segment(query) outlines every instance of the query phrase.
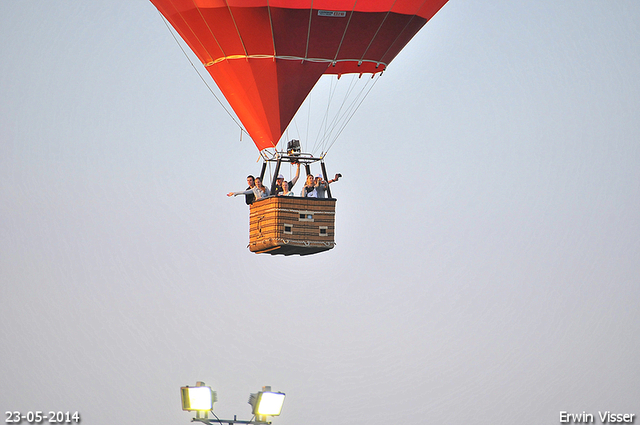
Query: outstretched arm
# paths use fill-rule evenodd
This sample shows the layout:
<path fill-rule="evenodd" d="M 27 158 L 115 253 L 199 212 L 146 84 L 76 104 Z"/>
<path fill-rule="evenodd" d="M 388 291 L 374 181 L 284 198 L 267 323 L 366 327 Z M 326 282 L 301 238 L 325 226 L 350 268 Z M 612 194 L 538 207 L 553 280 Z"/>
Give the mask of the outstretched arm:
<path fill-rule="evenodd" d="M 242 195 L 247 195 L 252 194 L 254 193 L 252 189 L 250 189 L 245 191 L 239 192 L 229 192 L 227 195 L 228 197 Z"/>

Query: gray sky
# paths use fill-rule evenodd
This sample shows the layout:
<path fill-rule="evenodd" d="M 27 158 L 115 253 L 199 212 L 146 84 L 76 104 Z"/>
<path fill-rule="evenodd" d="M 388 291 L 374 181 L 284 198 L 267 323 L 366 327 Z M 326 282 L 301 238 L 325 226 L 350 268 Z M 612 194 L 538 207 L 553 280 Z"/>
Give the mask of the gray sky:
<path fill-rule="evenodd" d="M 179 387 L 202 380 L 218 391 L 217 415 L 249 420 L 248 394 L 267 384 L 288 394 L 284 409 L 274 425 L 383 424 L 403 422 L 509 424 L 557 424 L 560 411 L 594 413 L 598 410 L 640 414 L 640 78 L 640 4 L 636 1 L 450 1 L 392 63 L 327 156 L 328 172 L 345 175 L 332 189 L 337 198 L 336 249 L 307 258 L 258 255 L 248 252 L 248 213 L 245 203 L 224 193 L 244 188 L 246 174 L 259 172 L 258 153 L 207 89 L 176 44 L 153 5 L 146 1 L 41 2 L 8 0 L 0 3 L 0 338 L 0 407 L 5 410 L 80 411 L 84 424 L 189 423 L 191 415 L 180 409 Z"/>

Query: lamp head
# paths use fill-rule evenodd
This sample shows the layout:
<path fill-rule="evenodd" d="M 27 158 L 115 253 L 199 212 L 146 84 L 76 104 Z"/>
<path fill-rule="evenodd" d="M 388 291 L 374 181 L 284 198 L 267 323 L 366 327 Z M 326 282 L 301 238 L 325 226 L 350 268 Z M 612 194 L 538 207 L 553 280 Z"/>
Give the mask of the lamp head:
<path fill-rule="evenodd" d="M 263 391 L 250 395 L 249 402 L 253 408 L 251 412 L 259 418 L 269 416 L 276 416 L 280 415 L 285 397 L 285 393 L 271 391 L 271 387 L 267 386 L 268 387 L 263 387 Z"/>
<path fill-rule="evenodd" d="M 182 407 L 184 411 L 197 411 L 199 412 L 212 410 L 214 402 L 217 401 L 217 395 L 215 391 L 212 391 L 211 387 L 205 386 L 203 382 L 197 382 L 195 387 L 186 386 L 181 388 Z"/>

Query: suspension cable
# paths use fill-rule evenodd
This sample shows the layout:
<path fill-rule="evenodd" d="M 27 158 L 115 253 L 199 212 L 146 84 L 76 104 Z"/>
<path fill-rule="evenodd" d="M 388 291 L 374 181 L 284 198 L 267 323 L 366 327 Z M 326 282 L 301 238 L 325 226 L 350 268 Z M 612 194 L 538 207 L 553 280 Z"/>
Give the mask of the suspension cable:
<path fill-rule="evenodd" d="M 382 74 L 378 74 L 374 81 L 370 86 L 366 93 L 362 97 L 357 105 L 345 121 L 340 129 L 326 150 L 322 155 L 324 157 L 329 150 L 337 140 L 340 135 L 355 114 L 355 113 L 368 95 L 379 79 Z"/>
<path fill-rule="evenodd" d="M 200 73 L 197 68 L 180 43 L 172 30 L 165 17 L 158 10 L 158 12 L 170 33 L 174 39 L 184 55 L 187 59 L 197 74 L 213 96 L 224 110 L 238 126 L 241 130 L 248 134 L 246 130 L 242 125 L 227 108 L 223 102 L 219 98 L 215 93 L 208 83 L 203 77 Z"/>
<path fill-rule="evenodd" d="M 330 123 L 327 122 L 328 118 L 330 105 L 335 96 L 335 88 L 332 83 L 327 108 L 325 111 L 325 115 L 318 130 L 313 148 L 311 152 L 317 152 L 318 148 L 324 151 L 319 155 L 324 157 L 335 143 L 372 89 L 377 82 L 381 74 L 374 74 L 355 94 L 358 80 L 362 77 L 354 75 L 350 82 L 342 101 L 337 111 L 333 116 Z"/>
<path fill-rule="evenodd" d="M 326 145 L 327 141 L 331 139 L 331 135 L 335 129 L 342 118 L 341 112 L 347 101 L 350 97 L 357 84 L 357 81 L 354 76 L 353 76 L 345 94 L 338 110 L 334 116 L 332 121 L 329 125 L 330 132 L 325 132 L 321 141 L 321 146 L 324 148 Z M 366 87 L 366 84 L 361 90 L 356 99 L 360 96 L 362 92 Z M 345 112 L 344 117 L 349 113 Z M 350 105 L 353 105 L 354 100 Z"/>
<path fill-rule="evenodd" d="M 329 94 L 324 114 L 313 146 L 312 152 L 315 152 L 322 144 L 322 142 L 327 131 L 327 123 L 329 116 L 330 107 L 337 89 L 338 83 L 337 80 L 335 86 L 331 79 Z"/>

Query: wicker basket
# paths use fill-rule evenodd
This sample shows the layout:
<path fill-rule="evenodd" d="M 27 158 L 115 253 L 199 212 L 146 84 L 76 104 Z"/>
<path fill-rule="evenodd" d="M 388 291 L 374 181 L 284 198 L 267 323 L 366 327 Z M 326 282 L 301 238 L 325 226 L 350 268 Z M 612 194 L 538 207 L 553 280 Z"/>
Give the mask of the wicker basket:
<path fill-rule="evenodd" d="M 321 252 L 331 249 L 335 246 L 334 236 L 335 232 L 335 209 L 336 199 L 310 198 L 275 196 L 255 201 L 250 208 L 250 240 L 249 247 L 250 251 L 258 253 L 268 253 L 274 255 L 307 255 Z"/>

